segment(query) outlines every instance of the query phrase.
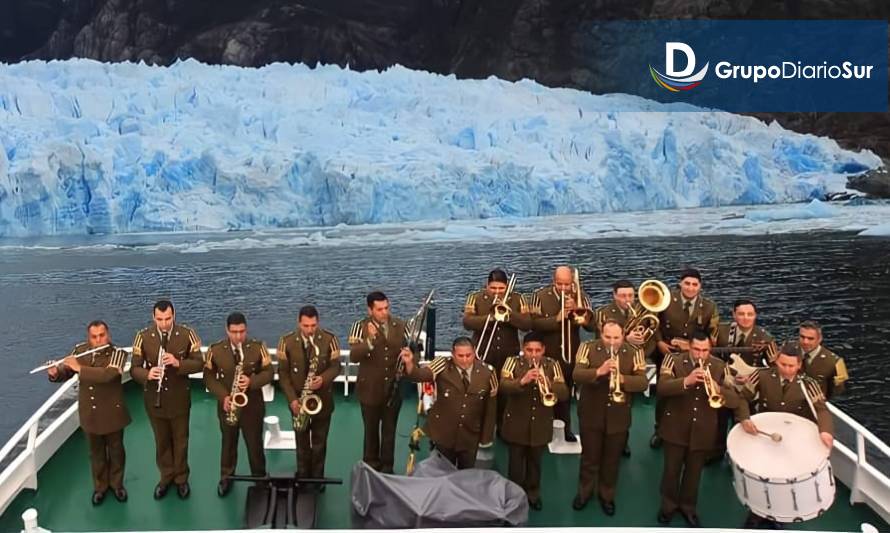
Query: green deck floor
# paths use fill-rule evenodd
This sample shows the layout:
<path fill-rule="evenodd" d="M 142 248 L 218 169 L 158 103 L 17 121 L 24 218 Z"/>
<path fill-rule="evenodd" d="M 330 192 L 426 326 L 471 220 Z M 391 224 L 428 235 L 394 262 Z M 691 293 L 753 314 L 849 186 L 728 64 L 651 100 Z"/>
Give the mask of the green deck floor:
<path fill-rule="evenodd" d="M 216 495 L 220 441 L 214 401 L 197 382 L 193 391 L 190 454 L 192 496 L 183 502 L 172 489 L 161 502 L 151 498 L 158 477 L 154 459 L 153 437 L 143 409 L 139 390 L 128 384 L 128 404 L 134 420 L 124 433 L 127 456 L 125 484 L 129 492 L 129 502 L 119 504 L 110 493 L 101 506 L 92 507 L 89 501 L 92 492 L 86 442 L 79 430 L 38 474 L 39 491 L 23 491 L 0 518 L 0 531 L 20 531 L 22 511 L 33 506 L 40 512 L 40 526 L 56 531 L 233 529 L 242 527 L 246 483 L 236 483 L 230 495 L 221 499 Z M 604 526 L 609 527 L 656 526 L 663 453 L 648 447 L 654 412 L 653 404 L 641 398 L 635 403 L 631 436 L 632 458 L 623 459 L 616 501 L 617 511 L 614 517 L 605 517 L 595 499 L 580 513 L 570 508 L 577 484 L 579 458 L 575 455 L 556 456 L 544 454 L 542 483 L 543 511 L 530 511 L 529 526 Z M 319 500 L 319 528 L 350 528 L 349 475 L 352 465 L 361 458 L 362 422 L 357 400 L 339 396 L 330 433 L 326 475 L 343 479 L 344 485 L 329 487 Z M 746 515 L 733 490 L 731 471 L 726 464 L 707 466 L 700 489 L 699 512 L 704 527 L 739 528 Z M 787 528 L 834 531 L 858 531 L 861 522 L 868 522 L 885 531 L 889 526 L 864 505 L 850 506 L 848 489 L 839 485 L 834 506 L 821 518 Z M 399 421 L 395 469 L 403 473 L 407 454 L 407 435 L 414 422 L 415 401 L 406 401 Z M 267 456 L 269 472 L 293 472 L 296 456 L 290 451 L 268 451 Z M 267 406 L 267 414 L 279 415 L 284 430 L 289 419 L 282 395 L 277 394 L 274 402 Z M 506 473 L 506 447 L 496 444 L 496 468 Z M 246 451 L 241 443 L 239 473 L 247 473 Z M 678 514 L 672 525 L 686 525 Z"/>

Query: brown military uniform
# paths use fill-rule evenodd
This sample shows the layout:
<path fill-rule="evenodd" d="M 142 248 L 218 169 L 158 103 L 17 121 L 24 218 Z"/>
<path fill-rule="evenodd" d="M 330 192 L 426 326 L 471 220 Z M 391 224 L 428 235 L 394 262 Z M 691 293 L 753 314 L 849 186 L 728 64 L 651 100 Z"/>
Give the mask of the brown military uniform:
<path fill-rule="evenodd" d="M 532 294 L 530 311 L 532 319 L 531 329 L 542 334 L 545 348 L 545 356 L 557 361 L 561 366 L 562 372 L 566 379 L 566 385 L 570 394 L 573 386 L 573 379 L 574 357 L 581 343 L 580 328 L 574 321 L 567 319 L 561 324 L 557 319 L 562 307 L 560 299 L 560 293 L 551 285 L 539 289 Z M 571 399 L 569 395 L 556 406 L 556 417 L 564 422 L 567 431 L 571 431 L 571 420 L 570 411 Z M 579 306 L 588 309 L 592 309 L 589 299 L 582 289 Z M 562 358 L 562 334 L 561 329 L 564 329 L 565 339 L 571 341 L 565 352 L 568 362 Z M 596 332 L 596 324 L 592 315 L 588 322 L 582 326 L 590 332 Z"/>
<path fill-rule="evenodd" d="M 698 366 L 688 352 L 667 355 L 661 369 L 661 377 L 657 385 L 657 395 L 665 400 L 664 418 L 658 428 L 659 434 L 664 441 L 664 468 L 661 486 L 661 512 L 672 515 L 678 508 L 688 515 L 695 515 L 701 471 L 709 454 L 715 447 L 718 424 L 718 409 L 710 407 L 704 385 L 700 383 L 687 389 L 682 381 Z M 710 355 L 705 364 L 715 384 L 719 387 L 727 408 L 734 409 L 741 413 L 740 405 L 744 405 L 733 388 L 724 384 L 726 374 L 724 361 Z"/>
<path fill-rule="evenodd" d="M 318 328 L 311 340 L 304 340 L 299 331 L 289 332 L 281 337 L 278 344 L 277 354 L 279 361 L 279 383 L 288 400 L 288 404 L 301 400 L 306 380 L 309 376 L 310 366 L 314 364 L 314 375 L 321 376 L 323 383 L 320 389 L 311 392 L 321 399 L 322 407 L 319 413 L 311 416 L 305 430 L 297 433 L 297 458 L 298 476 L 302 477 L 323 478 L 324 474 L 328 434 L 334 405 L 333 382 L 340 373 L 340 345 L 334 333 Z"/>
<path fill-rule="evenodd" d="M 428 414 L 425 431 L 440 452 L 460 468 L 472 468 L 475 464 L 477 448 L 480 443 L 492 442 L 496 413 L 498 378 L 493 367 L 477 360 L 469 370 L 469 382 L 465 387 L 461 369 L 449 357 L 437 357 L 426 367 L 415 366 L 409 377 L 414 381 L 436 382 L 436 400 Z"/>
<path fill-rule="evenodd" d="M 804 375 L 799 375 L 785 385 L 777 369 L 772 368 L 758 371 L 752 381 L 752 386 L 744 389 L 742 393 L 745 398 L 754 402 L 757 412 L 782 412 L 794 414 L 808 419 L 816 423 L 820 432 L 834 433 L 833 420 L 819 389 L 819 385 L 817 381 Z M 748 419 L 750 415 L 749 407 L 746 402 L 742 402 L 742 406 L 738 415 L 740 422 Z M 805 393 L 809 396 L 817 415 L 814 417 Z M 818 394 L 812 394 L 809 386 L 816 390 Z"/>
<path fill-rule="evenodd" d="M 514 356 L 507 360 L 501 374 L 500 392 L 506 396 L 506 405 L 501 428 L 501 436 L 509 447 L 509 479 L 523 487 L 530 501 L 538 501 L 540 494 L 540 461 L 545 448 L 552 438 L 553 430 L 554 408 L 543 405 L 538 385 L 535 381 L 522 386 L 521 379 L 533 366 L 524 356 Z M 567 400 L 569 393 L 562 371 L 562 367 L 554 360 L 548 357 L 542 357 L 540 364 L 558 401 Z"/>
<path fill-rule="evenodd" d="M 237 425 L 231 426 L 226 423 L 227 414 L 223 409 L 223 400 L 231 394 L 235 371 L 239 359 L 227 337 L 211 345 L 208 351 L 204 368 L 204 379 L 206 387 L 218 400 L 217 412 L 222 438 L 220 479 L 224 479 L 234 474 L 237 466 L 237 453 L 239 432 L 243 432 L 252 476 L 266 476 L 266 465 L 263 441 L 263 420 L 265 416 L 265 408 L 262 387 L 272 381 L 273 370 L 267 348 L 261 341 L 250 339 L 243 343 L 241 349 L 244 358 L 241 362 L 243 374 L 251 379 L 245 394 L 248 398 L 248 404 L 238 410 Z"/>
<path fill-rule="evenodd" d="M 771 334 L 761 327 L 756 325 L 747 333 L 734 326 L 734 323 L 723 323 L 718 326 L 715 346 L 722 347 L 744 347 L 748 348 L 758 345 L 764 345 L 774 340 Z M 765 351 L 759 354 L 755 354 L 750 352 L 739 352 L 740 357 L 749 365 L 754 366 L 766 366 L 772 362 L 767 359 Z M 729 354 L 722 354 L 717 357 L 729 362 Z"/>
<path fill-rule="evenodd" d="M 818 382 L 822 390 L 823 395 L 828 399 L 844 392 L 846 382 L 848 378 L 848 373 L 844 360 L 833 352 L 820 345 L 817 349 L 812 352 L 805 354 L 803 361 L 803 369 L 804 373 Z"/>
<path fill-rule="evenodd" d="M 610 303 L 599 307 L 595 311 L 595 317 L 597 333 L 601 336 L 602 328 L 606 321 L 612 320 L 618 323 L 624 329 L 626 325 L 634 316 L 628 311 L 623 311 L 614 301 Z M 650 357 L 656 349 L 656 334 L 653 334 L 647 342 L 642 346 L 645 357 Z M 637 314 L 648 313 L 638 302 L 634 302 L 633 307 Z M 625 334 L 629 333 L 625 329 Z"/>
<path fill-rule="evenodd" d="M 168 335 L 166 350 L 181 362 L 178 368 L 167 367 L 163 376 L 160 395 L 161 407 L 154 407 L 158 394 L 158 381 L 147 381 L 148 373 L 152 367 L 158 366 L 162 337 L 154 325 L 139 331 L 134 339 L 131 377 L 144 388 L 144 404 L 154 433 L 156 444 L 156 460 L 161 476 L 159 484 L 165 486 L 171 483 L 182 484 L 187 482 L 189 474 L 188 459 L 189 421 L 191 399 L 189 374 L 201 372 L 204 360 L 200 351 L 201 341 L 195 331 L 185 325 L 175 324 Z"/>
<path fill-rule="evenodd" d="M 590 498 L 597 485 L 596 480 L 599 475 L 598 496 L 602 501 L 613 502 L 618 475 L 618 467 L 631 423 L 631 409 L 633 393 L 645 391 L 648 386 L 645 369 L 646 365 L 642 349 L 625 342 L 617 349 L 619 373 L 622 381 L 621 388 L 625 395 L 625 402 L 619 403 L 613 402 L 610 393 L 610 375 L 596 376 L 597 370 L 610 356 L 608 349 L 601 340 L 584 342 L 578 351 L 574 373 L 574 382 L 580 386 L 581 393 L 578 404 L 582 449 L 578 495 L 584 501 Z"/>
<path fill-rule="evenodd" d="M 495 323 L 493 316 L 488 322 L 488 327 L 485 337 L 480 340 L 482 331 L 486 324 L 486 320 L 493 312 L 493 299 L 485 289 L 470 294 L 467 298 L 464 310 L 463 325 L 465 329 L 473 332 L 472 338 L 475 345 L 480 347 L 477 354 L 480 358 L 485 352 L 486 346 L 490 346 L 485 362 L 493 366 L 497 372 L 501 370 L 506 359 L 520 352 L 521 347 L 519 337 L 519 330 L 527 330 L 531 328 L 531 318 L 529 314 L 529 308 L 524 297 L 516 292 L 512 293 L 507 303 L 510 309 L 510 320 L 504 323 L 497 323 L 497 329 L 493 327 Z M 490 334 L 494 329 L 494 338 Z"/>
<path fill-rule="evenodd" d="M 116 489 L 122 488 L 125 464 L 125 452 L 123 444 L 123 429 L 132 422 L 123 397 L 122 374 L 121 369 L 111 366 L 113 353 L 116 348 L 112 345 L 98 352 L 82 357 L 78 361 L 80 365 L 78 395 L 78 411 L 81 427 L 89 443 L 91 468 L 95 492 L 105 493 L 109 488 Z M 65 381 L 77 374 L 69 367 L 61 363 L 58 367 L 59 375 L 50 381 L 59 382 Z M 80 343 L 68 354 L 73 356 L 87 351 L 91 349 L 88 343 Z M 123 367 L 124 361 L 118 363 Z"/>
<path fill-rule="evenodd" d="M 350 361 L 360 364 L 356 389 L 361 406 L 364 425 L 364 445 L 363 460 L 375 470 L 385 473 L 393 473 L 395 433 L 398 416 L 402 400 L 396 383 L 400 377 L 396 375 L 400 349 L 407 344 L 406 323 L 392 316 L 386 324 L 386 334 L 380 329 L 373 340 L 367 338 L 367 324 L 372 320 L 368 317 L 354 322 L 349 336 L 350 354 Z"/>

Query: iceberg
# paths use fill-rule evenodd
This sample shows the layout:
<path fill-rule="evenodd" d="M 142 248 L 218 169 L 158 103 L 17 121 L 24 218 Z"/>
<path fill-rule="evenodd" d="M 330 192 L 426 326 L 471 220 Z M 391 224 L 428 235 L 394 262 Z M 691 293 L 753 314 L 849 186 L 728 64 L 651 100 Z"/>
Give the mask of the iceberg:
<path fill-rule="evenodd" d="M 845 189 L 846 177 L 882 166 L 874 153 L 843 150 L 831 139 L 794 133 L 749 117 L 673 104 L 662 104 L 628 95 L 596 95 L 576 90 L 547 88 L 532 81 L 466 80 L 396 67 L 381 71 L 357 72 L 335 66 L 275 64 L 256 69 L 206 65 L 190 59 L 165 68 L 131 63 L 110 64 L 81 59 L 0 65 L 0 237 L 151 232 L 247 230 L 430 221 L 452 221 L 805 202 Z"/>

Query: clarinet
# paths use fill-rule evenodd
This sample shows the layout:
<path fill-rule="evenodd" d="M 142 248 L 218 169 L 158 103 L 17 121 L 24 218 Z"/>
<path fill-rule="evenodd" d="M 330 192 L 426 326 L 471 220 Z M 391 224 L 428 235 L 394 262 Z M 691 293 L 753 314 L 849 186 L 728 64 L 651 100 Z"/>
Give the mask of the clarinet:
<path fill-rule="evenodd" d="M 162 334 L 162 339 L 158 357 L 158 365 L 161 371 L 158 381 L 156 392 L 156 397 L 154 407 L 159 409 L 161 406 L 161 398 L 163 381 L 165 376 L 165 370 L 166 366 L 163 360 L 163 357 L 166 350 L 166 344 L 164 335 Z"/>

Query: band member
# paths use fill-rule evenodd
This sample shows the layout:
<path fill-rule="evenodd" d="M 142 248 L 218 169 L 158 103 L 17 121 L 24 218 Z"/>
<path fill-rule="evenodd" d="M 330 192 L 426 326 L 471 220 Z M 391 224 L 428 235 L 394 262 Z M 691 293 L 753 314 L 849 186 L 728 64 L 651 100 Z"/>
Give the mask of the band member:
<path fill-rule="evenodd" d="M 595 313 L 597 330 L 600 334 L 605 323 L 610 320 L 617 322 L 623 329 L 636 313 L 645 312 L 636 302 L 634 285 L 628 280 L 618 280 L 613 285 L 612 295 L 613 301 L 596 309 Z M 625 331 L 625 341 L 635 346 L 641 346 L 643 342 L 642 335 L 637 331 L 629 332 Z M 647 356 L 655 350 L 655 338 L 654 334 L 644 346 L 644 352 Z"/>
<path fill-rule="evenodd" d="M 395 432 L 401 401 L 401 395 L 398 390 L 398 381 L 401 376 L 397 375 L 400 357 L 412 351 L 407 347 L 406 326 L 404 322 L 390 315 L 390 302 L 382 292 L 373 292 L 367 295 L 368 316 L 354 323 L 349 336 L 350 360 L 360 364 L 356 389 L 361 406 L 364 428 L 364 441 L 363 460 L 378 472 L 393 473 Z"/>
<path fill-rule="evenodd" d="M 299 310 L 296 330 L 281 337 L 278 344 L 277 354 L 279 361 L 279 382 L 288 400 L 294 422 L 297 444 L 297 473 L 299 477 L 324 478 L 328 434 L 334 407 L 333 382 L 340 372 L 340 345 L 334 334 L 319 327 L 319 315 L 315 306 L 307 305 Z M 319 490 L 323 492 L 325 485 L 320 485 Z"/>
<path fill-rule="evenodd" d="M 670 353 L 688 351 L 690 340 L 694 332 L 701 330 L 707 332 L 713 343 L 716 339 L 719 319 L 716 303 L 701 294 L 702 285 L 700 271 L 688 267 L 680 273 L 679 288 L 671 291 L 671 301 L 667 309 L 659 314 L 660 326 L 656 335 L 657 349 L 653 354 L 659 379 L 662 375 L 660 369 L 664 356 Z M 658 427 L 664 412 L 664 402 L 657 398 L 656 409 L 655 432 L 650 440 L 650 446 L 657 449 L 662 443 L 658 433 Z"/>
<path fill-rule="evenodd" d="M 773 337 L 764 329 L 756 324 L 757 314 L 757 309 L 753 301 L 746 299 L 738 299 L 733 303 L 732 322 L 718 325 L 716 346 L 731 348 L 735 347 L 744 348 L 751 348 L 765 345 L 773 341 Z M 749 366 L 767 366 L 770 362 L 765 350 L 761 352 L 740 351 L 739 355 Z M 721 354 L 721 359 L 728 361 L 729 353 Z"/>
<path fill-rule="evenodd" d="M 583 509 L 596 488 L 603 511 L 610 516 L 615 514 L 615 490 L 621 453 L 626 443 L 631 422 L 631 408 L 633 393 L 645 391 L 648 386 L 645 370 L 646 364 L 642 349 L 625 341 L 622 324 L 610 319 L 603 323 L 600 340 L 585 342 L 580 346 L 574 371 L 574 380 L 581 390 L 578 406 L 578 416 L 580 423 L 582 451 L 578 492 L 572 504 L 575 510 Z"/>
<path fill-rule="evenodd" d="M 696 510 L 699 483 L 702 470 L 706 460 L 713 450 L 716 440 L 718 407 L 723 406 L 736 410 L 742 403 L 734 388 L 725 384 L 726 370 L 723 361 L 710 355 L 711 340 L 708 334 L 698 330 L 691 336 L 689 352 L 667 353 L 661 368 L 661 375 L 657 385 L 657 395 L 665 400 L 664 417 L 658 427 L 659 434 L 664 442 L 664 467 L 661 488 L 661 508 L 657 518 L 660 524 L 668 524 L 678 508 L 690 527 L 699 527 L 699 519 Z"/>
<path fill-rule="evenodd" d="M 531 330 L 540 334 L 547 356 L 561 365 L 568 390 L 572 390 L 572 374 L 574 366 L 574 357 L 580 344 L 580 326 L 589 331 L 595 331 L 596 326 L 589 300 L 581 287 L 575 270 L 568 266 L 558 266 L 554 272 L 552 285 L 538 289 L 533 295 L 531 307 L 532 322 Z M 556 407 L 556 417 L 565 423 L 565 440 L 576 443 L 577 439 L 571 430 L 570 396 L 566 396 Z"/>
<path fill-rule="evenodd" d="M 494 367 L 477 360 L 473 342 L 468 337 L 459 337 L 452 343 L 452 358 L 437 357 L 426 367 L 415 366 L 411 352 L 402 354 L 406 375 L 416 382 L 436 382 L 436 400 L 428 414 L 425 431 L 439 452 L 460 469 L 475 467 L 477 450 L 480 443 L 485 444 L 492 442 L 496 416 L 498 380 Z"/>
<path fill-rule="evenodd" d="M 825 397 L 830 400 L 835 395 L 844 393 L 845 384 L 848 379 L 848 373 L 844 359 L 822 346 L 822 330 L 820 324 L 812 320 L 802 322 L 799 328 L 799 343 L 804 353 L 803 360 L 803 369 L 806 374 L 818 382 Z"/>
<path fill-rule="evenodd" d="M 543 451 L 551 439 L 553 431 L 554 407 L 556 402 L 567 400 L 569 393 L 560 364 L 545 355 L 546 351 L 542 336 L 535 332 L 530 332 L 523 338 L 523 355 L 509 358 L 503 367 L 499 391 L 506 396 L 506 405 L 501 426 L 501 436 L 508 445 L 509 453 L 508 475 L 510 480 L 522 486 L 526 493 L 531 507 L 536 510 L 543 508 L 540 496 L 540 465 Z"/>
<path fill-rule="evenodd" d="M 153 307 L 153 325 L 138 332 L 133 342 L 133 355 L 131 367 L 131 377 L 144 388 L 144 405 L 153 430 L 156 446 L 156 460 L 160 475 L 160 480 L 154 491 L 155 500 L 164 497 L 171 483 L 176 483 L 179 497 L 185 499 L 190 495 L 188 456 L 189 425 L 191 398 L 189 375 L 201 371 L 203 366 L 200 339 L 195 331 L 186 326 L 175 323 L 175 310 L 170 300 L 159 300 Z"/>
<path fill-rule="evenodd" d="M 225 496 L 231 488 L 230 476 L 234 474 L 237 466 L 238 433 L 243 433 L 252 476 L 266 476 L 266 466 L 263 439 L 263 420 L 266 415 L 262 387 L 272 381 L 273 373 L 270 356 L 264 342 L 254 339 L 248 339 L 246 318 L 242 313 L 234 312 L 226 318 L 226 337 L 210 346 L 204 367 L 204 379 L 206 387 L 218 400 L 217 412 L 222 438 L 220 470 L 220 479 L 217 489 L 219 496 Z M 238 407 L 245 399 L 247 404 Z"/>
<path fill-rule="evenodd" d="M 105 322 L 96 319 L 87 326 L 87 341 L 77 345 L 61 363 L 48 369 L 48 379 L 53 382 L 65 381 L 78 374 L 80 383 L 78 390 L 78 412 L 81 427 L 88 442 L 94 490 L 91 500 L 93 505 L 101 504 L 109 487 L 118 501 L 127 501 L 128 494 L 123 484 L 125 462 L 125 452 L 123 442 L 123 430 L 131 421 L 124 399 L 121 377 L 126 357 L 125 352 L 117 351 L 111 343 L 109 328 Z M 87 356 L 77 357 L 78 355 L 103 346 L 107 346 Z"/>
<path fill-rule="evenodd" d="M 806 375 L 802 370 L 804 353 L 798 343 L 787 343 L 780 348 L 778 356 L 773 367 L 761 370 L 752 376 L 748 386 L 742 392 L 744 398 L 754 401 L 757 412 L 782 412 L 794 414 L 808 419 L 816 423 L 819 429 L 821 441 L 830 451 L 833 445 L 833 421 L 818 381 Z M 759 429 L 750 418 L 749 405 L 745 402 L 741 402 L 739 418 L 743 429 L 748 433 L 756 435 Z M 749 513 L 745 523 L 746 528 L 760 527 L 765 522 L 775 524 L 771 520 Z"/>

